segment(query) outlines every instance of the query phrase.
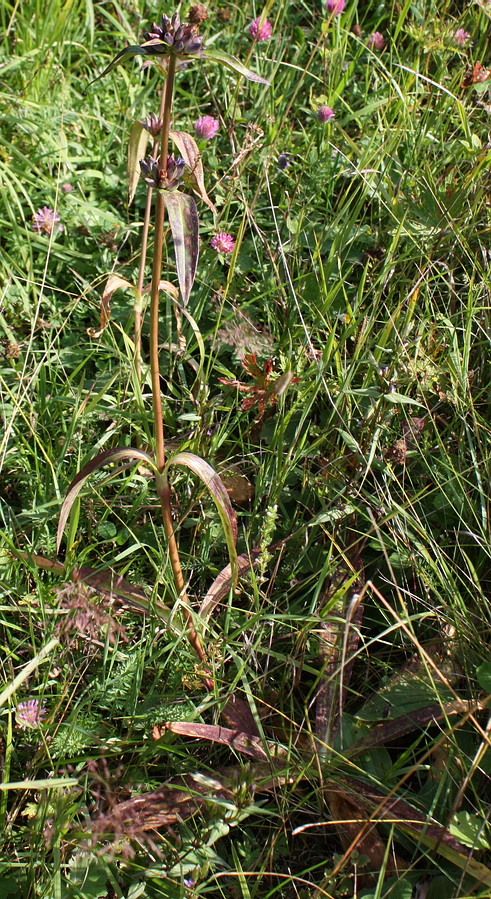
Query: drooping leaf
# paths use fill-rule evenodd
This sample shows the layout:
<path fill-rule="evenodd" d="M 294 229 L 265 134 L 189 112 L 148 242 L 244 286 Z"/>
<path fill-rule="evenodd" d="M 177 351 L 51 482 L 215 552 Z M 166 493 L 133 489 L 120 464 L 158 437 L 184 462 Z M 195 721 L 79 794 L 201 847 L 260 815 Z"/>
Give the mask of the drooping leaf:
<path fill-rule="evenodd" d="M 216 208 L 208 196 L 205 188 L 204 179 L 204 173 L 200 151 L 193 137 L 186 132 L 170 130 L 169 135 L 178 148 L 180 154 L 186 164 L 187 168 L 184 173 L 184 180 L 198 195 L 208 206 L 215 215 Z"/>
<path fill-rule="evenodd" d="M 244 77 L 250 81 L 267 85 L 271 85 L 269 81 L 248 69 L 237 59 L 231 55 L 221 50 L 213 48 L 204 50 L 201 55 L 201 59 L 207 59 L 225 66 L 237 74 Z"/>
<path fill-rule="evenodd" d="M 71 483 L 61 508 L 57 534 L 57 553 L 59 550 L 65 527 L 74 502 L 89 476 L 95 471 L 107 464 L 125 459 L 139 460 L 146 463 L 154 472 L 159 473 L 154 461 L 150 455 L 139 449 L 130 447 L 121 447 L 104 451 L 88 462 L 78 473 Z"/>
<path fill-rule="evenodd" d="M 110 320 L 110 304 L 112 296 L 117 289 L 130 289 L 138 298 L 139 294 L 138 288 L 126 279 L 118 275 L 111 275 L 107 280 L 100 303 L 100 327 L 97 329 L 91 327 L 87 329 L 88 336 L 95 339 L 100 337 L 108 325 Z"/>
<path fill-rule="evenodd" d="M 238 561 L 236 549 L 237 533 L 237 519 L 225 487 L 218 474 L 206 461 L 194 454 L 186 452 L 181 452 L 172 457 L 167 461 L 162 476 L 168 481 L 168 471 L 171 466 L 178 465 L 188 469 L 198 476 L 210 494 L 216 506 L 223 528 L 230 560 L 231 580 L 232 585 L 236 586 L 238 575 Z"/>
<path fill-rule="evenodd" d="M 177 191 L 163 190 L 162 194 L 165 205 L 172 234 L 175 252 L 176 264 L 179 283 L 184 306 L 187 305 L 195 277 L 199 252 L 199 224 L 196 204 L 193 198 Z"/>
<path fill-rule="evenodd" d="M 159 290 L 162 290 L 169 294 L 174 301 L 177 301 L 179 297 L 179 292 L 176 286 L 170 282 L 162 279 L 159 283 Z M 149 284 L 143 291 L 145 294 L 150 293 L 151 289 L 151 284 Z"/>
<path fill-rule="evenodd" d="M 148 141 L 150 136 L 147 130 L 137 121 L 132 126 L 129 139 L 128 148 L 127 179 L 128 177 L 128 206 L 130 206 L 133 200 L 141 173 L 139 161 L 145 157 Z"/>

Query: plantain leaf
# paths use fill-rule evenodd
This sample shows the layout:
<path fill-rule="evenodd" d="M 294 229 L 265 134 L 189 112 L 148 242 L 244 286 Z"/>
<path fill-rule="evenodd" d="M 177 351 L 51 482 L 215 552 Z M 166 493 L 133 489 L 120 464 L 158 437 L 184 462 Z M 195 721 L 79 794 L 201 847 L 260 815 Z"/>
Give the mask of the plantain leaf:
<path fill-rule="evenodd" d="M 208 206 L 215 215 L 216 208 L 208 196 L 205 188 L 203 167 L 200 153 L 196 142 L 192 136 L 186 132 L 170 130 L 169 135 L 177 146 L 181 156 L 185 161 L 187 168 L 184 173 L 185 182 L 189 185 Z"/>
<path fill-rule="evenodd" d="M 199 224 L 196 204 L 193 198 L 177 191 L 169 191 L 163 190 L 162 195 L 166 208 L 173 239 L 175 252 L 178 279 L 184 306 L 187 306 L 196 273 L 199 251 Z"/>
<path fill-rule="evenodd" d="M 218 474 L 205 460 L 194 454 L 186 452 L 181 452 L 170 458 L 167 462 L 163 471 L 163 477 L 168 483 L 168 471 L 171 466 L 177 465 L 187 468 L 199 477 L 209 492 L 216 506 L 223 527 L 230 560 L 231 580 L 231 586 L 236 587 L 238 575 L 238 561 L 236 549 L 237 533 L 237 519 L 224 484 Z"/>
<path fill-rule="evenodd" d="M 138 120 L 132 125 L 130 133 L 128 148 L 128 162 L 127 166 L 128 188 L 128 206 L 130 206 L 133 200 L 141 173 L 139 161 L 145 157 L 147 145 L 150 135 Z"/>
<path fill-rule="evenodd" d="M 221 50 L 217 49 L 209 50 L 205 49 L 200 55 L 202 59 L 207 59 L 213 62 L 217 62 L 225 66 L 233 71 L 237 74 L 244 77 L 248 80 L 270 86 L 270 82 L 248 69 L 237 59 L 231 55 Z"/>
<path fill-rule="evenodd" d="M 69 515 L 74 502 L 89 476 L 95 471 L 107 464 L 125 459 L 133 459 L 145 462 L 157 474 L 158 470 L 152 457 L 140 449 L 129 447 L 120 447 L 101 452 L 81 469 L 71 483 L 68 490 L 60 512 L 57 535 L 57 552 L 58 552 Z"/>

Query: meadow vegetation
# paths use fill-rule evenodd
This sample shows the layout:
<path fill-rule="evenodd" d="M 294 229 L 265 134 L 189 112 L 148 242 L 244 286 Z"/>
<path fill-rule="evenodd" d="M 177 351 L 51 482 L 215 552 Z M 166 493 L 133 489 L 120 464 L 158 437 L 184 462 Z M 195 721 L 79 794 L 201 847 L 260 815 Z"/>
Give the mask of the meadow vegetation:
<path fill-rule="evenodd" d="M 177 899 L 181 897 L 423 899 L 491 895 L 490 633 L 491 323 L 489 125 L 491 109 L 490 3 L 423 0 L 235 3 L 219 0 L 178 9 L 205 41 L 177 58 L 169 147 L 151 147 L 165 130 L 165 78 L 174 65 L 150 52 L 116 54 L 155 38 L 155 24 L 176 11 L 150 0 L 2 0 L 0 65 L 0 637 L 0 899 Z M 163 230 L 151 214 L 146 255 L 142 259 L 148 191 L 165 212 Z M 163 263 L 152 268 L 161 235 Z"/>

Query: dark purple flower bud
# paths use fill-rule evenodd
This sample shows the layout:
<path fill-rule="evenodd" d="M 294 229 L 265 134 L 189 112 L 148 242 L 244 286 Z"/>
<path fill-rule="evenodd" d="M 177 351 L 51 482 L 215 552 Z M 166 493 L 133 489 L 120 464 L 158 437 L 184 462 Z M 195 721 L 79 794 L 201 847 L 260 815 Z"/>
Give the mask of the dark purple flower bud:
<path fill-rule="evenodd" d="M 199 54 L 203 47 L 203 38 L 198 35 L 198 27 L 194 24 L 181 24 L 179 15 L 175 13 L 170 20 L 163 14 L 160 26 L 153 22 L 152 29 L 144 34 L 145 42 L 155 44 L 151 49 L 152 55 L 159 56 L 159 48 L 162 56 L 167 56 L 170 47 L 175 55 L 181 58 Z"/>
<path fill-rule="evenodd" d="M 163 185 L 166 190 L 173 190 L 177 188 L 178 182 L 183 177 L 185 166 L 185 162 L 183 158 L 179 157 L 176 160 L 172 154 L 168 156 L 167 165 L 167 172 L 166 183 Z"/>
<path fill-rule="evenodd" d="M 150 186 L 157 189 L 175 190 L 184 173 L 185 165 L 185 161 L 179 156 L 176 160 L 171 153 L 167 160 L 167 166 L 166 173 L 162 170 L 160 157 L 156 159 L 149 155 L 145 160 L 140 160 L 140 168 L 145 181 Z"/>
<path fill-rule="evenodd" d="M 282 153 L 278 158 L 278 170 L 284 170 L 290 166 L 291 162 L 291 153 Z"/>
<path fill-rule="evenodd" d="M 144 160 L 139 160 L 140 168 L 145 181 L 151 187 L 159 189 L 161 186 L 162 174 L 158 161 L 151 156 L 149 156 Z"/>
<path fill-rule="evenodd" d="M 154 138 L 158 138 L 161 133 L 163 124 L 161 119 L 160 119 L 153 113 L 145 119 L 139 122 L 145 130 L 149 132 Z"/>

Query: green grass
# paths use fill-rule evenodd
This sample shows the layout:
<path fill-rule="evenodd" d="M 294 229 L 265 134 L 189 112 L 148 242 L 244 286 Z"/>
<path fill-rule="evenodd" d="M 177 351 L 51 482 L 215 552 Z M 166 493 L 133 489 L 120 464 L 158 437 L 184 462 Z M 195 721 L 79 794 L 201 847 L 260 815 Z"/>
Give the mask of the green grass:
<path fill-rule="evenodd" d="M 212 502 L 190 475 L 171 469 L 175 523 L 185 576 L 214 684 L 210 690 L 186 637 L 153 483 L 142 466 L 94 474 L 74 508 L 59 558 L 66 570 L 46 571 L 33 558 L 56 559 L 56 523 L 69 482 L 97 452 L 119 446 L 152 446 L 148 309 L 143 331 L 143 382 L 140 390 L 134 364 L 132 294 L 119 289 L 112 297 L 110 323 L 98 339 L 86 332 L 98 327 L 100 298 L 110 272 L 136 283 L 145 198 L 142 184 L 130 209 L 126 201 L 126 151 L 131 124 L 158 108 L 160 76 L 131 62 L 86 87 L 127 42 L 134 44 L 164 10 L 152 3 L 6 2 L 1 6 L 0 288 L 0 671 L 0 897 L 75 899 L 200 896 L 409 899 L 416 884 L 429 884 L 427 899 L 490 895 L 491 867 L 488 698 L 490 694 L 490 434 L 489 111 L 491 80 L 462 88 L 467 68 L 489 60 L 489 12 L 483 2 L 461 11 L 451 3 L 351 4 L 326 28 L 321 4 L 266 4 L 274 38 L 252 47 L 246 27 L 262 8 L 210 2 L 204 37 L 271 80 L 272 88 L 238 81 L 224 68 L 197 63 L 178 75 L 173 128 L 190 132 L 198 114 L 219 117 L 221 130 L 202 150 L 206 185 L 218 215 L 199 203 L 201 245 L 198 272 L 188 307 L 198 329 L 183 319 L 186 350 L 179 354 L 171 300 L 162 300 L 161 383 L 168 448 L 192 451 L 241 484 L 230 487 L 239 522 L 238 552 L 247 560 L 239 588 L 203 605 L 203 599 L 229 560 L 220 520 Z M 100 575 L 110 569 L 147 594 L 94 592 L 95 626 L 68 642 L 59 629 L 68 597 L 59 592 L 84 565 Z M 270 383 L 291 369 L 295 379 L 262 416 L 241 407 L 246 394 L 219 379 L 254 384 L 238 357 L 255 351 L 260 368 L 272 359 Z M 50 236 L 33 232 L 32 215 L 44 205 L 58 210 L 64 231 Z M 47 709 L 40 728 L 21 730 L 17 705 L 35 698 Z M 234 234 L 238 251 L 218 259 L 209 242 L 217 230 Z M 376 29 L 386 36 L 386 49 L 372 53 L 365 42 Z M 321 103 L 335 108 L 335 118 L 322 126 L 314 114 Z M 167 240 L 166 277 L 177 284 L 171 239 Z M 472 39 L 459 49 L 452 38 L 460 26 Z M 256 736 L 246 752 L 236 733 L 242 730 Z M 46 659 L 31 664 L 58 633 Z M 287 168 L 278 167 L 279 154 L 290 154 Z"/>

